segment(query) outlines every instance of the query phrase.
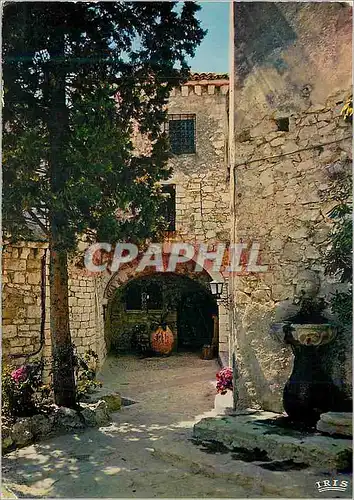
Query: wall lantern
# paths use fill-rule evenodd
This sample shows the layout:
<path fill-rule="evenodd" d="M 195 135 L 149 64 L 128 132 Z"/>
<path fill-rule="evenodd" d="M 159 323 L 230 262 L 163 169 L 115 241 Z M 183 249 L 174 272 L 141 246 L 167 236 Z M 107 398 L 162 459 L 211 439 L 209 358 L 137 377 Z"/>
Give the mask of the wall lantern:
<path fill-rule="evenodd" d="M 223 291 L 224 283 L 213 280 L 213 281 L 210 282 L 210 287 L 211 293 L 216 299 L 220 299 Z"/>

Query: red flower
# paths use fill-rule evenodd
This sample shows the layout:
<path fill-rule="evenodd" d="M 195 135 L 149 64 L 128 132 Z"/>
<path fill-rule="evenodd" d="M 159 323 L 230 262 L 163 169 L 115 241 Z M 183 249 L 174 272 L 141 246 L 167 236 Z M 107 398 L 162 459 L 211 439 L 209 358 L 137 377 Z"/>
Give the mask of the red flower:
<path fill-rule="evenodd" d="M 25 381 L 27 377 L 27 370 L 26 366 L 21 366 L 21 367 L 13 371 L 11 374 L 12 379 L 17 383 L 19 383 Z"/>
<path fill-rule="evenodd" d="M 231 368 L 225 368 L 221 370 L 216 374 L 217 382 L 216 389 L 217 387 L 217 393 L 223 394 L 223 395 L 227 393 L 227 390 L 233 390 L 233 372 Z"/>

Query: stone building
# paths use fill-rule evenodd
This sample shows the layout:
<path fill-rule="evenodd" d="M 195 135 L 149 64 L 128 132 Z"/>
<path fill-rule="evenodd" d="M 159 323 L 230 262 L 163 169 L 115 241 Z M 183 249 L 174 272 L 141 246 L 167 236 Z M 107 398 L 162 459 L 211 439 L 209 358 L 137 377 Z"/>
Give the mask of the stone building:
<path fill-rule="evenodd" d="M 330 165 L 350 163 L 352 159 L 352 128 L 339 114 L 352 89 L 352 12 L 349 3 L 235 2 L 233 6 L 233 66 L 230 70 L 230 118 L 231 230 L 231 241 L 258 241 L 261 249 L 261 263 L 268 266 L 267 272 L 230 277 L 232 351 L 237 372 L 237 394 L 239 407 L 259 405 L 268 410 L 282 410 L 281 398 L 284 385 L 291 371 L 292 357 L 290 349 L 276 342 L 270 334 L 271 324 L 291 316 L 294 299 L 304 289 L 310 289 L 319 297 L 328 298 L 335 285 L 324 274 L 321 260 L 328 243 L 326 239 L 331 225 L 327 213 L 333 205 L 326 201 Z M 326 367 L 335 382 L 342 390 L 351 392 L 351 336 L 329 343 Z"/>
<path fill-rule="evenodd" d="M 228 114 L 228 75 L 204 74 L 193 74 L 186 84 L 172 91 L 168 105 L 168 118 L 166 126 L 171 141 L 173 176 L 163 188 L 170 195 L 166 208 L 166 215 L 169 219 L 169 226 L 164 243 L 167 250 L 170 243 L 183 241 L 195 245 L 196 250 L 202 242 L 212 250 L 216 242 L 228 244 L 230 231 L 229 205 L 230 201 L 227 162 Z M 122 352 L 132 347 L 134 326 L 143 322 L 159 319 L 160 306 L 156 297 L 160 293 L 157 287 L 166 281 L 164 275 L 160 276 L 151 269 L 147 272 L 138 273 L 134 264 L 123 267 L 116 273 L 95 274 L 88 272 L 75 258 L 69 271 L 70 319 L 72 339 L 80 353 L 90 348 L 97 352 L 101 363 L 110 347 Z M 16 363 L 24 362 L 24 356 L 39 350 L 45 344 L 39 355 L 50 356 L 49 312 L 49 290 L 47 278 L 44 309 L 43 279 L 48 273 L 48 260 L 46 241 L 35 241 L 5 247 L 3 258 L 3 344 L 4 354 L 16 355 Z M 179 267 L 175 274 L 169 277 L 169 288 L 174 287 L 174 280 L 190 280 L 189 286 L 195 295 L 201 294 L 209 305 L 203 313 L 200 325 L 201 335 L 197 343 L 210 343 L 213 334 L 218 330 L 219 352 L 227 354 L 229 319 L 225 301 L 216 304 L 210 293 L 209 282 L 213 279 L 224 281 L 226 276 L 206 269 L 199 273 L 194 273 L 195 262 Z M 183 316 L 183 308 L 176 306 L 176 310 L 171 310 L 166 320 L 172 327 L 177 346 L 181 343 L 188 347 L 188 314 L 184 313 L 185 324 L 177 316 Z M 143 289 L 145 296 L 149 295 L 143 286 L 154 273 L 156 277 L 155 283 L 150 284 L 150 296 L 146 305 L 141 303 Z M 144 147 L 143 142 L 138 140 L 138 147 Z M 194 315 L 192 303 L 189 316 Z"/>
<path fill-rule="evenodd" d="M 327 215 L 332 205 L 326 200 L 329 167 L 334 164 L 346 164 L 352 160 L 352 129 L 339 114 L 351 90 L 351 7 L 346 3 L 235 2 L 233 6 L 233 54 L 229 81 L 226 75 L 193 74 L 187 84 L 173 90 L 169 99 L 167 128 L 171 139 L 173 175 L 164 188 L 171 198 L 165 209 L 171 225 L 163 243 L 166 255 L 172 242 L 191 242 L 197 250 L 202 243 L 214 250 L 216 243 L 249 245 L 255 242 L 260 246 L 260 264 L 268 267 L 262 272 L 243 271 L 228 275 L 225 269 L 214 271 L 207 264 L 201 273 L 194 273 L 194 261 L 178 266 L 176 273 L 138 272 L 134 262 L 114 273 L 94 274 L 73 263 L 70 269 L 70 302 L 72 339 L 82 353 L 89 347 L 98 352 L 101 363 L 110 347 L 123 351 L 132 347 L 134 325 L 158 319 L 161 311 L 161 287 L 169 290 L 182 281 L 196 297 L 201 294 L 208 305 L 202 318 L 208 335 L 199 337 L 199 343 L 210 343 L 212 333 L 218 332 L 219 354 L 226 364 L 234 363 L 237 403 L 239 407 L 261 407 L 268 410 L 282 411 L 282 390 L 292 368 L 293 357 L 290 348 L 281 344 L 271 334 L 272 323 L 288 318 L 293 312 L 295 299 L 304 289 L 326 300 L 337 285 L 325 277 L 322 260 L 331 223 Z M 33 242 L 5 248 L 3 260 L 3 352 L 21 356 L 39 349 L 42 331 L 43 355 L 50 356 L 48 285 L 44 318 L 42 286 L 46 242 Z M 345 392 L 351 392 L 351 338 L 342 336 L 330 344 L 327 351 L 327 368 L 338 387 Z M 171 325 L 178 349 L 188 344 L 186 316 L 192 317 L 194 312 L 180 296 L 179 301 L 182 306 L 169 311 L 166 321 Z M 210 280 L 224 283 L 224 296 L 216 303 L 209 292 Z"/>

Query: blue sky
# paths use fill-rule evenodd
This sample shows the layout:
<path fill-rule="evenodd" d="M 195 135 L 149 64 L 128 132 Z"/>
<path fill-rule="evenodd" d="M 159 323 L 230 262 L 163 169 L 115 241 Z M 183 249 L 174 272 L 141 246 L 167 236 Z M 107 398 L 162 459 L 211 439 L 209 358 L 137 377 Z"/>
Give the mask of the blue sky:
<path fill-rule="evenodd" d="M 195 56 L 190 62 L 192 70 L 198 72 L 208 72 L 227 73 L 229 64 L 228 56 L 229 48 L 229 9 L 230 3 L 221 1 L 211 2 L 205 1 L 196 2 L 201 5 L 201 9 L 197 14 L 203 28 L 209 31 L 198 48 Z"/>

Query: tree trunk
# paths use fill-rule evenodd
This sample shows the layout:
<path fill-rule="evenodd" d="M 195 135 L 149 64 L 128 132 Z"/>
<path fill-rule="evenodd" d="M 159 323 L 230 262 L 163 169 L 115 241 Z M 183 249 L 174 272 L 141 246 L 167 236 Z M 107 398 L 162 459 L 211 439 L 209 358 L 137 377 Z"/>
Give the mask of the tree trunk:
<path fill-rule="evenodd" d="M 62 197 L 69 175 L 67 156 L 69 130 L 68 113 L 66 98 L 66 81 L 64 32 L 59 32 L 57 38 L 53 38 L 50 52 L 51 61 L 48 65 L 48 84 L 47 89 L 50 100 L 50 109 L 48 115 L 48 128 L 50 149 L 48 161 L 50 172 L 50 183 L 51 191 L 54 196 L 49 214 L 50 226 L 50 306 L 51 340 L 52 344 L 54 395 L 56 404 L 72 408 L 76 407 L 76 395 L 74 370 L 73 347 L 71 341 L 69 318 L 67 237 L 69 231 L 65 209 Z"/>
<path fill-rule="evenodd" d="M 50 248 L 50 297 L 51 335 L 53 362 L 53 381 L 55 401 L 57 405 L 72 408 L 76 407 L 76 398 L 73 357 L 73 350 L 71 340 L 69 321 L 68 285 L 67 252 L 64 250 L 55 250 L 55 248 Z"/>

